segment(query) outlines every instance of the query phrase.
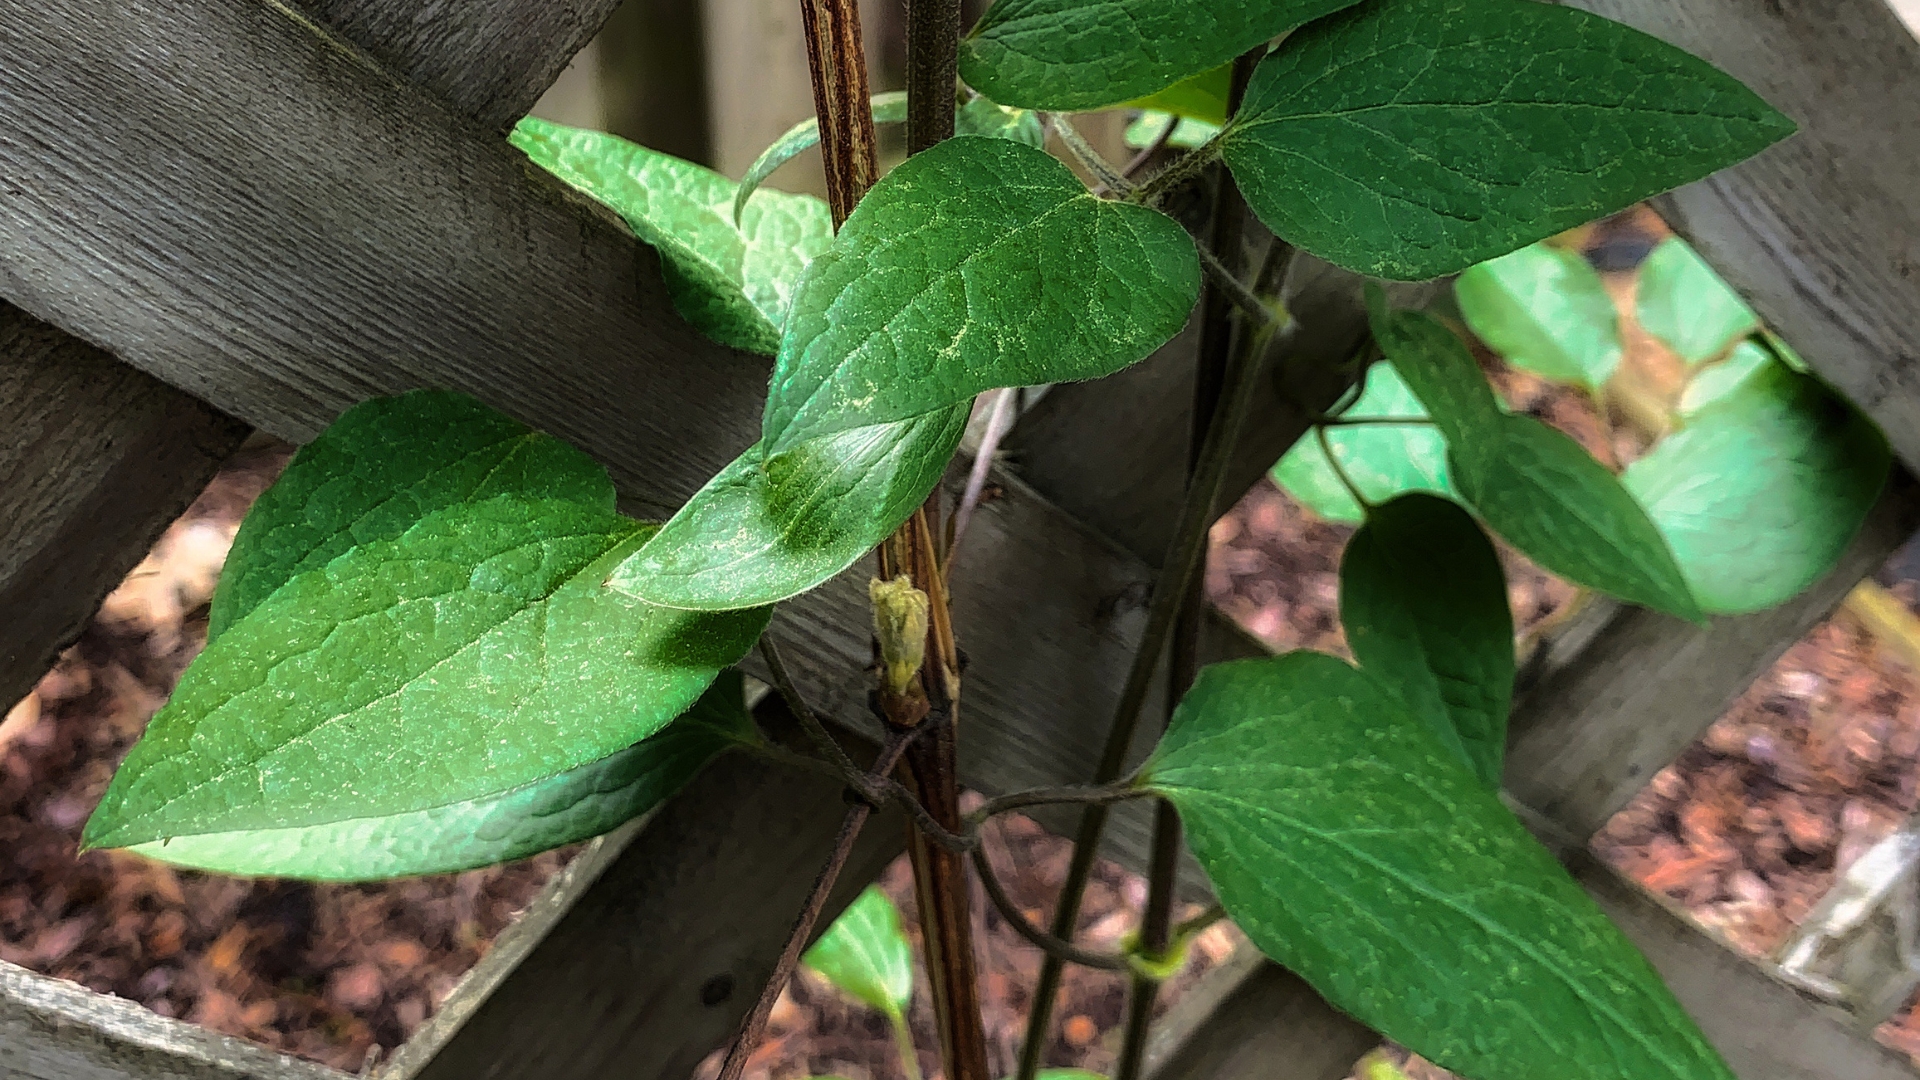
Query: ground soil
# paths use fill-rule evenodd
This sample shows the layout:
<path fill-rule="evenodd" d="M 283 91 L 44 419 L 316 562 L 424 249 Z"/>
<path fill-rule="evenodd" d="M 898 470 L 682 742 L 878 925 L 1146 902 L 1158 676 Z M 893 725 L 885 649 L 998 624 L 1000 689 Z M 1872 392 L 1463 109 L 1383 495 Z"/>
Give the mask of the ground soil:
<path fill-rule="evenodd" d="M 110 599 L 78 643 L 0 725 L 0 958 L 351 1072 L 416 1029 L 571 853 L 563 851 L 484 871 L 375 885 L 335 886 L 233 879 L 180 871 L 117 853 L 75 854 L 80 827 L 122 757 L 204 638 L 206 603 L 239 517 L 285 461 L 286 448 L 258 444 L 237 458 Z M 1915 809 L 1920 775 L 1920 702 L 1912 675 L 1843 616 L 1813 630 L 1607 828 L 1596 845 L 1603 855 L 1740 946 L 1760 953 L 1779 945 L 1846 864 Z M 1214 528 L 1206 586 L 1212 601 L 1273 647 L 1344 651 L 1335 610 L 1338 556 L 1349 529 L 1317 520 L 1264 482 Z M 883 1021 L 804 973 L 783 997 L 749 1075 L 779 1080 L 831 1073 L 859 1080 L 903 1075 Z M 1039 957 L 975 897 L 987 1028 L 995 1065 L 1011 1070 Z M 1125 995 L 1121 977 L 1075 971 L 1066 984 L 1047 1061 L 1101 1070 L 1111 1065 Z M 1629 460 L 1645 442 L 1620 416 L 1605 417 L 1584 398 L 1493 367 L 1508 402 L 1571 431 L 1603 460 Z M 1015 900 L 1044 920 L 1069 855 L 1066 842 L 1012 817 L 988 841 Z M 1140 879 L 1103 863 L 1087 898 L 1083 939 L 1115 945 L 1145 898 Z M 1575 590 L 1505 552 L 1514 611 L 1523 633 L 1561 612 Z M 1631 266 L 1659 231 L 1643 218 L 1625 218 L 1586 237 L 1589 253 L 1604 270 Z M 1237 933 L 1223 926 L 1203 937 L 1174 994 L 1237 947 Z M 1670 370 L 1645 336 L 1629 330 L 1630 350 L 1657 392 L 1672 392 Z M 1920 1022 L 1909 1014 L 1882 1031 L 1887 1041 L 1920 1058 Z M 912 1012 L 923 1070 L 935 1069 L 924 989 Z M 901 862 L 881 882 L 915 925 L 908 869 Z M 1911 603 L 1917 592 L 1897 557 L 1884 580 Z M 1631 276 L 1617 273 L 1610 283 L 1630 311 Z M 1416 1080 L 1439 1073 L 1417 1060 L 1407 1067 Z"/>

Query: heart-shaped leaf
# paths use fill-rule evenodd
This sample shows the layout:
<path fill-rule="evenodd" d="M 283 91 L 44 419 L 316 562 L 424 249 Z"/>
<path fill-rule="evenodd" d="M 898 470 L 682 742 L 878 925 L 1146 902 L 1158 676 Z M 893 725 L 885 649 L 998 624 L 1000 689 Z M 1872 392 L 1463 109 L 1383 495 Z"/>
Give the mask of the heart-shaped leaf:
<path fill-rule="evenodd" d="M 1699 365 L 1722 354 L 1737 340 L 1759 329 L 1759 319 L 1740 297 L 1680 237 L 1669 237 L 1656 247 L 1642 265 L 1636 288 L 1636 317 L 1641 326 L 1671 348 L 1688 366 Z"/>
<path fill-rule="evenodd" d="M 1515 670 L 1513 626 L 1503 571 L 1494 548 L 1471 515 L 1454 502 L 1416 492 L 1375 507 L 1344 549 L 1340 567 L 1339 613 L 1348 644 L 1365 673 L 1396 694 L 1489 786 L 1499 787 Z"/>
<path fill-rule="evenodd" d="M 729 747 L 754 742 L 758 737 L 745 711 L 739 674 L 723 672 L 692 709 L 635 746 L 553 777 L 482 798 L 390 816 L 353 819 L 304 827 L 188 835 L 132 847 L 138 854 L 176 865 L 231 874 L 339 881 L 352 881 L 455 872 L 509 861 L 595 837 L 649 811 L 680 788 L 711 759 Z"/>
<path fill-rule="evenodd" d="M 1468 327 L 1508 363 L 1556 382 L 1597 389 L 1609 380 L 1623 355 L 1617 312 L 1600 276 L 1580 254 L 1545 244 L 1534 244 L 1465 270 L 1455 282 L 1455 297 Z"/>
<path fill-rule="evenodd" d="M 769 191 L 743 211 L 736 227 L 733 205 L 738 188 L 730 179 L 705 168 L 604 133 L 571 128 L 530 117 L 517 125 L 511 140 L 537 164 L 621 214 L 638 237 L 659 251 L 668 289 L 681 316 L 722 344 L 770 355 L 777 350 L 795 285 L 804 266 L 832 242 L 831 218 L 825 203 L 817 198 Z"/>
<path fill-rule="evenodd" d="M 759 445 L 748 450 L 708 482 L 651 541 L 615 569 L 608 583 L 615 589 L 658 605 L 699 610 L 726 610 L 770 604 L 808 590 L 843 571 L 891 534 L 935 488 L 964 432 L 971 407 L 961 404 L 913 419 L 843 431 L 767 455 Z"/>
<path fill-rule="evenodd" d="M 926 414 L 969 401 L 986 389 L 1102 377 L 1145 357 L 1182 328 L 1198 294 L 1200 269 L 1193 243 L 1181 226 L 1156 210 L 1095 198 L 1063 164 L 1040 150 L 1005 139 L 957 137 L 913 156 L 876 184 L 844 224 L 830 251 L 815 259 L 803 275 L 779 354 L 763 419 L 763 445 L 773 454 L 825 435 Z"/>
<path fill-rule="evenodd" d="M 997 0 L 960 44 L 960 73 L 967 83 L 995 100 L 1034 109 L 1064 111 L 1099 109 L 1151 94 L 1216 67 L 1290 29 L 1351 4 L 1356 0 L 1111 0 Z"/>
<path fill-rule="evenodd" d="M 196 660 L 121 767 L 82 835 L 87 847 L 119 847 L 189 834 L 297 827 L 432 809 L 533 783 L 609 756 L 666 726 L 755 641 L 769 617 L 765 609 L 720 616 L 657 608 L 604 587 L 606 575 L 655 531 L 592 505 L 506 494 L 430 513 L 394 539 L 364 544 L 287 582 L 234 624 Z"/>
<path fill-rule="evenodd" d="M 1448 473 L 1446 439 L 1434 423 L 1412 424 L 1360 424 L 1330 427 L 1326 437 L 1346 475 L 1369 501 L 1379 504 L 1411 490 L 1451 494 L 1453 487 Z M 1366 515 L 1331 468 L 1316 436 L 1300 439 L 1272 470 L 1272 478 L 1294 499 L 1327 520 L 1359 524 Z M 1363 394 L 1340 415 L 1342 419 L 1424 418 L 1428 414 L 1391 364 L 1379 363 L 1368 370 Z"/>
<path fill-rule="evenodd" d="M 1732 1075 L 1643 958 L 1484 784 L 1393 696 L 1341 661 L 1311 652 L 1210 666 L 1187 694 L 1144 772 L 1144 784 L 1176 805 L 1190 844 L 1228 913 L 1260 950 L 1302 976 L 1336 1007 L 1438 1064 L 1477 1080 L 1732 1080 Z"/>
<path fill-rule="evenodd" d="M 1686 580 L 1705 611 L 1719 615 L 1755 611 L 1785 602 L 1825 574 L 1839 559 L 1882 489 L 1892 457 L 1886 440 L 1873 423 L 1811 378 L 1769 362 L 1724 396 L 1695 412 L 1683 429 L 1665 439 L 1627 469 L 1622 479 L 1673 549 Z"/>
<path fill-rule="evenodd" d="M 366 401 L 348 410 L 313 441 L 300 449 L 276 482 L 253 505 L 237 533 L 210 607 L 208 637 L 211 642 L 297 573 L 320 567 L 357 544 L 394 539 L 432 511 L 505 493 L 572 501 L 613 512 L 616 493 L 602 468 L 577 449 L 454 391 L 422 390 Z"/>
<path fill-rule="evenodd" d="M 1324 259 L 1366 275 L 1417 281 L 1459 271 L 1738 162 L 1792 132 L 1794 126 L 1738 82 L 1694 57 L 1639 32 L 1582 11 L 1525 0 L 1372 0 L 1294 33 L 1260 64 L 1235 122 L 1222 138 L 1223 152 L 1251 208 L 1277 235 Z"/>
<path fill-rule="evenodd" d="M 1545 568 L 1571 581 L 1696 622 L 1702 614 L 1658 529 L 1617 479 L 1568 436 L 1530 417 L 1504 413 L 1463 342 L 1431 318 L 1414 312 L 1376 312 L 1372 321 L 1377 341 L 1447 437 L 1451 480 L 1459 494 L 1496 533 Z"/>
<path fill-rule="evenodd" d="M 805 953 L 803 962 L 849 996 L 887 1015 L 895 1024 L 902 1023 L 913 992 L 912 946 L 904 934 L 898 908 L 877 886 L 870 886 L 849 906 Z"/>

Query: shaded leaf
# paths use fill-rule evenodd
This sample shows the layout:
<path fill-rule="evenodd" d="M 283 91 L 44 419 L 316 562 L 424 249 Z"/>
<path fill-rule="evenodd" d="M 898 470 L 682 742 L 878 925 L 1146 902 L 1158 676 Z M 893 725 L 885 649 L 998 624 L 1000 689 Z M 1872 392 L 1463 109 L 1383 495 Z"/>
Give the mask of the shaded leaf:
<path fill-rule="evenodd" d="M 1495 549 L 1468 512 L 1446 499 L 1416 492 L 1376 507 L 1346 546 L 1340 565 L 1339 611 L 1347 642 L 1365 673 L 1394 693 L 1490 787 L 1499 787 L 1515 670 L 1514 631 L 1503 572 Z"/>
<path fill-rule="evenodd" d="M 1491 529 L 1543 567 L 1570 580 L 1646 606 L 1697 621 L 1701 614 L 1659 532 L 1618 480 L 1568 436 L 1529 417 L 1505 414 L 1463 342 L 1433 319 L 1417 313 L 1376 311 L 1371 319 L 1377 341 L 1448 439 L 1450 476 L 1456 490 Z"/>
<path fill-rule="evenodd" d="M 1368 500 L 1379 504 L 1408 491 L 1452 492 L 1445 437 L 1434 424 L 1394 425 L 1365 425 L 1330 427 L 1326 436 L 1343 469 Z M 1272 478 L 1296 500 L 1326 520 L 1358 524 L 1365 516 L 1329 465 L 1316 437 L 1309 435 L 1296 443 L 1272 470 Z M 1375 364 L 1367 373 L 1364 393 L 1340 415 L 1344 418 L 1424 417 L 1428 414 L 1391 364 Z"/>
<path fill-rule="evenodd" d="M 1099 377 L 1145 357 L 1182 327 L 1198 295 L 1200 270 L 1193 243 L 1181 226 L 1156 210 L 1096 198 L 1062 163 L 1037 149 L 1004 139 L 957 137 L 915 155 L 889 173 L 861 200 L 829 250 L 804 273 L 776 364 L 763 421 L 763 445 L 773 453 L 806 440 L 961 405 L 986 389 Z"/>
<path fill-rule="evenodd" d="M 959 71 L 966 83 L 998 101 L 1034 109 L 1064 111 L 1099 109 L 1151 94 L 1212 69 L 1283 32 L 1351 4 L 1355 0 L 1243 0 L 1227 4 L 1211 0 L 997 0 L 960 44 Z"/>
<path fill-rule="evenodd" d="M 1732 165 L 1792 132 L 1791 124 L 1733 78 L 1652 37 L 1582 11 L 1523 0 L 1373 0 L 1293 33 L 1260 64 L 1237 119 L 1223 138 L 1224 155 L 1251 207 L 1276 234 L 1323 259 L 1371 276 L 1416 281 L 1458 271 Z"/>
<path fill-rule="evenodd" d="M 431 513 L 394 539 L 364 544 L 287 582 L 200 654 L 119 770 L 82 835 L 87 847 L 117 847 L 191 834 L 295 827 L 432 809 L 529 784 L 607 757 L 664 727 L 750 647 L 768 621 L 765 609 L 718 616 L 653 607 L 604 587 L 605 575 L 655 531 L 589 505 L 508 494 Z"/>
<path fill-rule="evenodd" d="M 964 433 L 971 406 L 959 405 L 917 418 L 839 432 L 766 456 L 760 446 L 749 449 L 707 483 L 651 541 L 616 569 L 608 583 L 615 589 L 659 605 L 700 610 L 725 610 L 770 604 L 808 590 L 846 569 L 894 531 L 933 490 Z"/>
<path fill-rule="evenodd" d="M 131 850 L 164 863 L 231 874 L 350 881 L 455 872 L 509 861 L 595 837 L 649 811 L 680 788 L 711 759 L 729 747 L 758 739 L 744 708 L 740 675 L 724 672 L 691 709 L 654 735 L 613 755 L 544 780 L 477 799 L 392 816 L 352 819 L 305 827 L 191 835 L 135 846 Z"/>
<path fill-rule="evenodd" d="M 1145 784 L 1175 803 L 1191 846 L 1231 918 L 1263 952 L 1298 973 L 1338 1008 L 1439 1065 L 1479 1080 L 1655 1080 L 1732 1080 L 1732 1075 L 1640 954 L 1473 774 L 1392 696 L 1362 674 L 1329 656 L 1298 653 L 1208 667 L 1180 705 L 1160 746 L 1144 768 Z"/>
<path fill-rule="evenodd" d="M 574 501 L 612 512 L 616 493 L 602 468 L 578 450 L 457 392 L 424 390 L 366 401 L 348 410 L 313 441 L 300 449 L 276 482 L 253 505 L 237 533 L 210 607 L 208 637 L 210 642 L 296 574 L 322 566 L 355 545 L 393 539 L 430 512 L 504 493 Z"/>
<path fill-rule="evenodd" d="M 1834 567 L 1882 489 L 1892 457 L 1886 439 L 1867 418 L 1812 379 L 1769 361 L 1710 404 L 1697 408 L 1684 428 L 1663 440 L 1624 472 L 1623 485 L 1639 500 L 1674 552 L 1681 570 L 1703 610 L 1720 615 L 1756 611 L 1790 599 Z"/>
<path fill-rule="evenodd" d="M 1510 364 L 1557 382 L 1597 389 L 1606 383 L 1620 362 L 1622 349 L 1616 308 L 1598 273 L 1579 253 L 1539 243 L 1466 269 L 1455 282 L 1455 294 L 1464 320 L 1477 336 Z"/>
<path fill-rule="evenodd" d="M 1687 365 L 1697 365 L 1720 355 L 1738 339 L 1759 329 L 1759 319 L 1738 295 L 1680 237 L 1669 237 L 1658 245 L 1641 266 L 1636 291 L 1636 317 L 1641 326 L 1672 349 Z"/>
<path fill-rule="evenodd" d="M 803 962 L 851 997 L 883 1013 L 899 1024 L 911 1000 L 913 985 L 912 947 L 905 935 L 897 907 L 877 886 L 868 886 L 804 954 Z"/>
<path fill-rule="evenodd" d="M 722 344 L 766 354 L 776 352 L 794 289 L 803 268 L 832 242 L 831 218 L 825 203 L 814 197 L 769 191 L 741 213 L 737 227 L 732 208 L 738 186 L 721 174 L 604 133 L 575 129 L 528 117 L 515 128 L 512 139 L 534 162 L 618 212 L 639 238 L 659 251 L 665 280 L 677 310 L 691 323 Z"/>

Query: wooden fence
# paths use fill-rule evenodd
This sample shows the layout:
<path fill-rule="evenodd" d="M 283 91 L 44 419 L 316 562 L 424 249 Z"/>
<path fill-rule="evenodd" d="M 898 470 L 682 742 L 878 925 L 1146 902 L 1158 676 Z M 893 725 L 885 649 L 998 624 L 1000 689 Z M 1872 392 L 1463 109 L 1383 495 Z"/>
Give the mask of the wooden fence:
<path fill-rule="evenodd" d="M 613 217 L 530 166 L 501 137 L 612 12 L 611 0 L 0 0 L 0 604 L 0 701 L 20 697 L 251 427 L 300 442 L 361 398 L 426 385 L 460 388 L 581 446 L 610 468 L 627 512 L 664 517 L 755 435 L 767 361 L 713 345 L 675 318 L 653 256 Z M 840 813 L 838 784 L 738 756 L 720 760 L 659 811 L 596 842 L 564 871 L 380 1075 L 410 1080 L 680 1078 L 730 1034 L 773 959 Z M 1920 47 L 1882 1 L 1581 0 L 1727 67 L 1803 124 L 1797 139 L 1667 199 L 1661 209 L 1800 351 L 1884 426 L 1908 470 L 1920 457 Z M 1920 524 L 1920 488 L 1901 470 L 1836 572 L 1784 608 L 1695 628 L 1639 609 L 1597 607 L 1530 663 L 1513 722 L 1506 787 L 1516 806 L 1651 958 L 1744 1080 L 1893 1080 L 1913 1073 L 1865 1033 L 1874 1017 L 1833 1007 L 1730 951 L 1585 854 L 1585 840 Z M 1023 467 L 978 514 L 956 575 L 957 614 L 971 653 L 964 777 L 985 792 L 1085 778 L 1144 617 L 1143 601 L 1178 498 L 1192 341 L 1184 334 L 1153 360 L 1109 381 L 1057 388 L 1023 419 L 1012 442 Z M 147 1013 L 136 1005 L 0 964 L 0 1078 L 329 1078 L 341 1075 Z M 1153 1051 L 1157 1078 L 1337 1078 L 1377 1039 L 1274 966 L 1242 958 L 1186 1000 Z M 1294 274 L 1291 304 L 1310 332 L 1268 384 L 1232 490 L 1243 491 L 1338 390 L 1326 372 L 1361 333 L 1357 281 L 1311 262 Z M 784 606 L 773 627 L 810 698 L 859 730 L 869 637 L 863 590 L 850 577 Z M 706 26 L 708 139 L 781 88 L 766 65 L 727 63 L 755 43 L 715 26 L 783 25 L 792 0 L 704 0 L 629 0 L 639 26 Z M 899 827 L 868 829 L 835 903 L 843 903 L 902 848 Z M 1147 823 L 1119 814 L 1110 853 L 1139 863 Z M 1213 656 L 1252 651 L 1229 627 L 1213 626 Z"/>

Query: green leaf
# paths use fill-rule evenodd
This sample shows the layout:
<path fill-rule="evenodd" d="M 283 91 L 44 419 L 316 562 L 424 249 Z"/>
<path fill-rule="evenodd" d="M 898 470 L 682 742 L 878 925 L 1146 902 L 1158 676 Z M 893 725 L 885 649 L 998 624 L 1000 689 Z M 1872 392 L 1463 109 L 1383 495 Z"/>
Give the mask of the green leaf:
<path fill-rule="evenodd" d="M 1450 458 L 1454 479 L 1462 495 L 1496 533 L 1546 569 L 1576 583 L 1695 622 L 1702 621 L 1702 611 L 1672 553 L 1653 521 L 1616 478 L 1567 435 L 1528 416 L 1503 415 L 1489 431 L 1451 443 Z"/>
<path fill-rule="evenodd" d="M 1434 424 L 1392 425 L 1367 425 L 1329 427 L 1326 437 L 1347 474 L 1371 502 L 1382 503 L 1402 493 L 1421 490 L 1451 495 L 1453 486 L 1448 473 L 1446 440 Z M 1273 479 L 1297 501 L 1326 520 L 1357 524 L 1366 516 L 1329 465 L 1317 438 L 1310 436 L 1299 440 L 1272 470 Z M 1391 364 L 1375 364 L 1367 373 L 1364 393 L 1340 415 L 1344 418 L 1426 417 L 1427 413 Z"/>
<path fill-rule="evenodd" d="M 983 97 L 975 97 L 956 111 L 956 133 L 1010 139 L 1037 147 L 1044 146 L 1045 133 L 1038 115 L 1028 110 L 1006 108 Z M 820 139 L 817 118 L 808 118 L 788 130 L 754 161 L 743 178 L 734 197 L 733 214 L 736 223 L 741 221 L 748 199 L 772 173 L 788 161 L 818 144 Z M 872 117 L 875 124 L 898 123 L 906 120 L 906 95 L 903 90 L 874 95 L 871 100 Z"/>
<path fill-rule="evenodd" d="M 1491 787 L 1499 787 L 1515 670 L 1514 632 L 1503 572 L 1495 549 L 1468 512 L 1446 499 L 1416 492 L 1376 507 L 1346 546 L 1341 562 L 1339 611 L 1349 646 L 1365 673 L 1393 692 Z"/>
<path fill-rule="evenodd" d="M 804 954 L 803 962 L 851 997 L 883 1013 L 897 1023 L 903 1018 L 913 991 L 912 947 L 903 930 L 897 907 L 877 886 L 869 886 Z"/>
<path fill-rule="evenodd" d="M 1251 208 L 1276 234 L 1322 258 L 1363 274 L 1418 281 L 1454 272 L 1607 214 L 1746 158 L 1792 132 L 1794 126 L 1734 79 L 1654 38 L 1582 11 L 1523 0 L 1374 0 L 1299 30 L 1260 64 L 1236 121 L 1223 137 L 1223 152 Z"/>
<path fill-rule="evenodd" d="M 1453 332 L 1427 315 L 1410 311 L 1372 311 L 1369 319 L 1375 339 L 1401 379 L 1430 413 L 1439 428 L 1450 441 L 1462 441 L 1493 428 L 1504 411 L 1468 349 Z"/>
<path fill-rule="evenodd" d="M 1449 474 L 1457 492 L 1495 532 L 1547 569 L 1572 581 L 1697 622 L 1701 613 L 1659 531 L 1618 480 L 1570 438 L 1530 417 L 1505 414 L 1464 344 L 1442 325 L 1420 313 L 1375 311 L 1371 320 L 1377 342 L 1446 435 L 1449 451 Z"/>
<path fill-rule="evenodd" d="M 1714 402 L 1697 410 L 1683 429 L 1665 439 L 1625 471 L 1622 483 L 1641 503 L 1674 552 L 1687 581 L 1705 611 L 1719 615 L 1755 611 L 1784 602 L 1823 576 L 1838 561 L 1883 487 L 1892 457 L 1886 440 L 1872 422 L 1812 379 L 1769 362 Z"/>
<path fill-rule="evenodd" d="M 1152 111 L 1161 111 L 1217 127 L 1225 123 L 1231 88 L 1231 63 L 1228 62 L 1183 80 L 1157 92 L 1126 103 L 1131 107 Z"/>
<path fill-rule="evenodd" d="M 1465 270 L 1455 282 L 1455 295 L 1466 324 L 1483 342 L 1513 365 L 1553 381 L 1596 389 L 1608 382 L 1623 354 L 1617 312 L 1600 276 L 1579 253 L 1543 244 L 1534 244 Z"/>
<path fill-rule="evenodd" d="M 82 836 L 86 847 L 119 847 L 191 834 L 295 827 L 427 810 L 540 781 L 618 752 L 667 725 L 755 641 L 769 617 L 764 609 L 717 617 L 653 607 L 604 587 L 606 575 L 654 532 L 599 507 L 507 494 L 430 513 L 396 538 L 364 544 L 289 581 L 232 626 L 195 661 L 114 778 Z"/>
<path fill-rule="evenodd" d="M 1477 777 L 1375 682 L 1330 656 L 1298 653 L 1208 667 L 1181 703 L 1160 746 L 1144 768 L 1146 785 L 1174 802 L 1192 848 L 1231 918 L 1263 952 L 1299 974 L 1337 1007 L 1433 1062 L 1476 1080 L 1732 1080 L 1732 1075 L 1643 958 Z"/>
<path fill-rule="evenodd" d="M 1636 290 L 1636 317 L 1643 328 L 1667 345 L 1688 365 L 1698 365 L 1723 353 L 1737 340 L 1759 329 L 1758 317 L 1680 237 L 1669 237 L 1656 247 L 1642 265 Z"/>
<path fill-rule="evenodd" d="M 134 846 L 132 851 L 173 865 L 232 874 L 338 881 L 354 881 L 455 872 L 510 861 L 597 836 L 653 809 L 726 748 L 758 740 L 743 703 L 740 675 L 726 671 L 688 712 L 639 744 L 548 779 L 480 798 L 397 815 L 353 819 L 305 827 L 191 835 Z"/>
<path fill-rule="evenodd" d="M 956 134 L 1003 138 L 1037 148 L 1044 148 L 1046 133 L 1038 114 L 1033 111 L 1003 106 L 983 96 L 976 96 L 960 107 L 956 115 Z"/>
<path fill-rule="evenodd" d="M 820 143 L 820 134 L 817 117 L 810 117 L 791 127 L 764 150 L 749 167 L 735 192 L 732 211 L 735 223 L 741 222 L 749 198 L 769 176 L 788 161 Z M 871 96 L 870 103 L 872 120 L 876 125 L 904 122 L 907 112 L 907 96 L 905 91 L 891 91 Z"/>
<path fill-rule="evenodd" d="M 832 242 L 831 218 L 825 203 L 814 197 L 770 191 L 744 211 L 736 228 L 732 211 L 737 185 L 718 173 L 604 133 L 574 129 L 529 117 L 520 121 L 511 138 L 537 164 L 621 214 L 639 238 L 659 251 L 666 283 L 677 310 L 693 325 L 723 344 L 769 355 L 776 351 L 801 269 Z"/>
<path fill-rule="evenodd" d="M 210 643 L 296 574 L 319 567 L 356 545 L 394 538 L 432 511 L 505 493 L 574 501 L 612 512 L 616 494 L 603 469 L 580 451 L 457 392 L 423 390 L 357 404 L 296 454 L 278 480 L 256 502 L 239 529 L 211 604 L 208 635 Z"/>
<path fill-rule="evenodd" d="M 1750 382 L 1774 367 L 1774 361 L 1764 347 L 1749 339 L 1737 345 L 1723 361 L 1708 364 L 1698 369 L 1686 385 L 1676 411 L 1680 418 L 1689 420 L 1713 404 L 1738 392 Z"/>
<path fill-rule="evenodd" d="M 1095 198 L 1061 162 L 1039 150 L 1007 140 L 959 136 L 913 156 L 877 183 L 845 222 L 831 250 L 813 261 L 801 281 L 774 373 L 763 421 L 763 444 L 771 453 L 848 429 L 899 420 L 962 404 L 988 389 L 1100 377 L 1141 360 L 1182 328 L 1198 295 L 1200 270 L 1193 242 L 1179 224 L 1156 210 Z"/>
<path fill-rule="evenodd" d="M 1130 123 L 1123 134 L 1123 139 L 1131 149 L 1144 149 L 1155 144 L 1167 125 L 1177 123 L 1178 127 L 1167 140 L 1166 146 L 1182 149 L 1195 149 L 1209 141 L 1219 133 L 1220 127 L 1208 122 L 1157 111 L 1146 111 Z"/>
<path fill-rule="evenodd" d="M 1099 109 L 1151 94 L 1222 64 L 1277 35 L 1354 2 L 1350 0 L 1108 0 L 997 0 L 960 44 L 959 71 L 965 82 L 997 101 L 1039 110 L 1068 111 Z"/>
<path fill-rule="evenodd" d="M 963 435 L 971 407 L 961 404 L 923 417 L 840 432 L 765 456 L 761 447 L 751 448 L 709 481 L 646 546 L 619 566 L 608 582 L 615 589 L 662 606 L 702 610 L 725 610 L 771 604 L 810 589 L 846 569 L 894 531 L 933 490 Z"/>

